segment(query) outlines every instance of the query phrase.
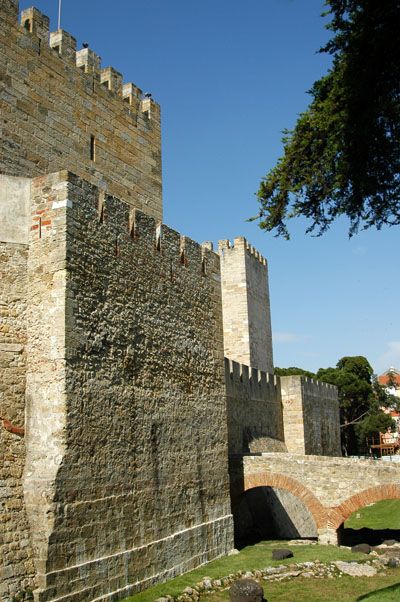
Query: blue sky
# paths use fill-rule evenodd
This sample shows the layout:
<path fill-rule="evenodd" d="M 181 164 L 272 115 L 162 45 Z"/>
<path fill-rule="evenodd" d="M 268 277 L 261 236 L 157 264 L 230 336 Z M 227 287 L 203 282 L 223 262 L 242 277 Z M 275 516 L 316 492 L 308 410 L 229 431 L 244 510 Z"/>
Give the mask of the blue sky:
<path fill-rule="evenodd" d="M 292 237 L 289 242 L 277 239 L 245 220 L 257 212 L 256 192 L 261 179 L 281 154 L 281 131 L 294 125 L 297 116 L 308 104 L 307 90 L 328 68 L 329 58 L 316 52 L 328 37 L 321 15 L 323 0 L 164 0 L 140 1 L 62 0 L 62 27 L 78 38 L 78 48 L 84 40 L 101 56 L 103 66 L 111 65 L 123 73 L 125 82 L 133 81 L 145 91 L 150 91 L 161 105 L 163 129 L 164 222 L 200 242 L 244 235 L 269 261 L 275 365 L 286 366 L 296 365 L 311 370 L 333 365 L 344 355 L 365 355 L 377 373 L 392 365 L 400 367 L 400 338 L 397 309 L 400 286 L 397 274 L 399 228 L 390 228 L 363 232 L 349 240 L 344 219 L 320 239 L 304 235 L 307 223 L 299 221 L 290 226 Z M 34 0 L 34 5 L 51 18 L 51 30 L 57 29 L 57 0 Z M 20 2 L 21 9 L 33 2 Z"/>

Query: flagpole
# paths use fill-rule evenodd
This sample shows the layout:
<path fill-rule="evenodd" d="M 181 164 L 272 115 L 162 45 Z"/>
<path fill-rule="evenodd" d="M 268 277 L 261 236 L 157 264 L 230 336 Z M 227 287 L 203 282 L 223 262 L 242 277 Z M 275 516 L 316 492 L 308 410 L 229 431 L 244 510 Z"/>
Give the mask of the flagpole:
<path fill-rule="evenodd" d="M 59 0 L 58 5 L 58 29 L 61 29 L 61 8 L 62 0 Z"/>

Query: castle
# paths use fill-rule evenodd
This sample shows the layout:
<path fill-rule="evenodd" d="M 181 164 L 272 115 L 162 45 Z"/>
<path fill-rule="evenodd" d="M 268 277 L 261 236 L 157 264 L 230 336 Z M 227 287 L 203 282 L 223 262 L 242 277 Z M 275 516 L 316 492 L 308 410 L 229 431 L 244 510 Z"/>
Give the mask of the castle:
<path fill-rule="evenodd" d="M 162 224 L 160 125 L 160 107 L 113 68 L 101 68 L 100 58 L 90 47 L 77 51 L 75 38 L 63 30 L 49 33 L 49 19 L 33 7 L 19 13 L 18 0 L 0 0 L 1 155 L 0 167 L 0 599 L 9 602 L 16 592 L 31 587 L 37 601 L 77 602 L 95 600 L 116 600 L 229 552 L 235 546 L 228 460 L 252 453 L 273 452 L 340 456 L 337 392 L 334 387 L 301 377 L 274 377 L 266 260 L 242 238 L 220 242 L 217 254 L 210 243 L 199 244 Z"/>

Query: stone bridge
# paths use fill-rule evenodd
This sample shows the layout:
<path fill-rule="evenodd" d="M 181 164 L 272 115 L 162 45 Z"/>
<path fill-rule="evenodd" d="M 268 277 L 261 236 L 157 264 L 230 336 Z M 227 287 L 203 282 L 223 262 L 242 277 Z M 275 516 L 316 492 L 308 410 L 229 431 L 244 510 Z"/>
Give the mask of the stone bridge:
<path fill-rule="evenodd" d="M 289 492 L 304 505 L 314 520 L 318 537 L 320 543 L 338 544 L 337 530 L 352 513 L 365 506 L 384 499 L 400 498 L 400 463 L 363 459 L 281 453 L 263 453 L 256 455 L 247 455 L 231 458 L 231 492 L 233 511 L 245 492 L 262 486 Z"/>

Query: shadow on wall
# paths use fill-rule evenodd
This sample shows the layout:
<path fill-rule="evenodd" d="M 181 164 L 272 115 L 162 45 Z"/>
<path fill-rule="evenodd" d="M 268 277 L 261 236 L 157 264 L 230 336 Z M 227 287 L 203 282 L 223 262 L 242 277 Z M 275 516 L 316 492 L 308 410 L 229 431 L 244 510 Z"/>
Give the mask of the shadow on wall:
<path fill-rule="evenodd" d="M 304 504 L 290 492 L 285 490 L 271 487 L 258 487 L 246 491 L 241 497 L 233 509 L 235 536 L 235 547 L 239 549 L 247 545 L 253 544 L 266 539 L 280 539 L 317 538 L 317 528 L 312 516 Z"/>
<path fill-rule="evenodd" d="M 375 529 L 365 528 L 357 529 L 345 528 L 343 523 L 337 531 L 338 535 L 338 544 L 345 546 L 353 546 L 362 543 L 366 543 L 372 546 L 382 545 L 383 541 L 394 540 L 400 542 L 400 530 L 390 529 Z"/>

